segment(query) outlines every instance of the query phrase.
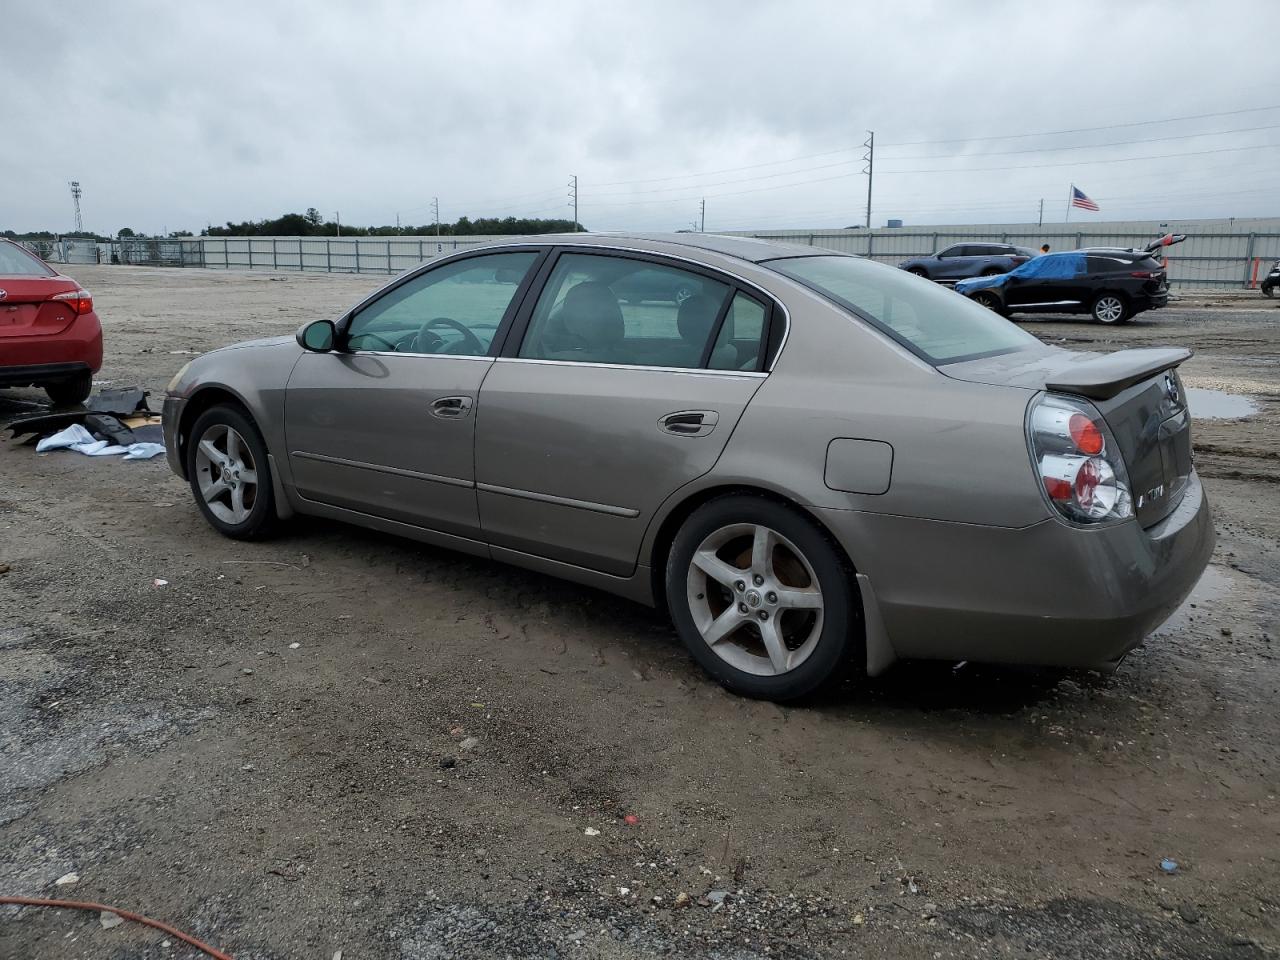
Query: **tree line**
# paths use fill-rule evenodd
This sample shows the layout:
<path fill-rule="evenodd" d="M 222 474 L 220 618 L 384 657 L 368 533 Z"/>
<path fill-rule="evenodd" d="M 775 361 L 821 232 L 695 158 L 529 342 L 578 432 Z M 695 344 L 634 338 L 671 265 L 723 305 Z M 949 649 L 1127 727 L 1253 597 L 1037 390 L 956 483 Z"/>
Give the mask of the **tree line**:
<path fill-rule="evenodd" d="M 314 206 L 302 214 L 289 213 L 277 218 L 257 221 L 229 222 L 223 227 L 209 227 L 200 235 L 211 236 L 329 236 L 427 236 L 530 235 L 584 231 L 582 224 L 565 219 L 521 218 L 514 217 L 473 219 L 464 216 L 451 223 L 411 225 L 356 226 L 325 219 Z"/>
<path fill-rule="evenodd" d="M 453 223 L 395 226 L 356 226 L 325 219 L 314 206 L 303 213 L 289 213 L 276 218 L 257 221 L 229 222 L 220 227 L 211 226 L 201 231 L 200 236 L 298 236 L 302 237 L 415 236 L 535 235 L 570 232 L 585 232 L 586 228 L 580 223 L 565 219 L 521 218 L 514 217 L 473 219 L 463 216 Z M 10 239 L 54 241 L 60 238 L 72 239 L 81 238 L 105 242 L 113 238 L 88 231 L 56 234 L 49 231 L 25 231 L 2 230 L 0 235 Z M 115 236 L 122 239 L 150 237 L 127 226 L 119 229 Z M 192 231 L 180 230 L 167 233 L 168 238 L 194 237 Z"/>

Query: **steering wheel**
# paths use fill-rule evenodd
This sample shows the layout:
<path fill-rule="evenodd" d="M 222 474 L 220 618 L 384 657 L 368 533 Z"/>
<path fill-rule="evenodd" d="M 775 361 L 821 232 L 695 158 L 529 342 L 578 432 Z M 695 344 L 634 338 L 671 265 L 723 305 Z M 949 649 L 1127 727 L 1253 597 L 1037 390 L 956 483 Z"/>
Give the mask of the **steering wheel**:
<path fill-rule="evenodd" d="M 477 356 L 487 353 L 484 346 L 469 328 L 452 318 L 440 316 L 428 320 L 420 329 L 414 340 L 414 352 L 429 353 L 441 352 L 440 347 L 444 340 L 432 330 L 436 327 L 447 327 L 459 333 L 462 338 L 461 344 Z"/>

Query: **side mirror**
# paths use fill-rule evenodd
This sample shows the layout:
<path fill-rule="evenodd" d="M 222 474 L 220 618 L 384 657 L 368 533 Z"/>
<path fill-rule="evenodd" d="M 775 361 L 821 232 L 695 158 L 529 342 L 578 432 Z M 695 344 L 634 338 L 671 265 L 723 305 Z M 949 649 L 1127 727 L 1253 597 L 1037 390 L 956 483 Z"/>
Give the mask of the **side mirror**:
<path fill-rule="evenodd" d="M 329 352 L 333 350 L 336 339 L 336 329 L 332 321 L 326 319 L 315 321 L 301 328 L 296 335 L 297 342 L 303 349 L 313 352 Z"/>

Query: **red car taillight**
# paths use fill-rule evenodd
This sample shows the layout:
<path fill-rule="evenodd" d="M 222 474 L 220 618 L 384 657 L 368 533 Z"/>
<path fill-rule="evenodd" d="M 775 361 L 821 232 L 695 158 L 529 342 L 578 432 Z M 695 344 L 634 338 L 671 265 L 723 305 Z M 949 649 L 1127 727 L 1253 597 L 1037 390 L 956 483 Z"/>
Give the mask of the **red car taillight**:
<path fill-rule="evenodd" d="M 77 290 L 56 294 L 50 297 L 49 300 L 66 302 L 78 316 L 91 312 L 93 308 L 92 296 L 82 288 Z"/>
<path fill-rule="evenodd" d="M 1159 275 L 1157 273 L 1150 271 L 1132 271 L 1130 275 L 1131 277 L 1145 279 L 1150 279 Z"/>
<path fill-rule="evenodd" d="M 1128 519 L 1133 516 L 1132 502 L 1125 465 L 1107 425 L 1093 405 L 1079 398 L 1046 394 L 1035 401 L 1028 414 L 1029 443 L 1036 470 L 1048 502 L 1064 517 L 1079 524 Z"/>

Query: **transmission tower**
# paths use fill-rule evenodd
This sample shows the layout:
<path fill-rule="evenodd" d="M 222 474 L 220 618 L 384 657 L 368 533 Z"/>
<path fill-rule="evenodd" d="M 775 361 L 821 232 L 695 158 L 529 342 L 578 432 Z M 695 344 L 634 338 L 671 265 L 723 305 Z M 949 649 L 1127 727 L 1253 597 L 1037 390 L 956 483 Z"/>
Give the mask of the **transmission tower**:
<path fill-rule="evenodd" d="M 866 228 L 871 229 L 872 185 L 874 161 L 874 131 L 868 131 L 869 136 L 863 145 L 867 151 L 863 158 L 866 165 L 862 172 L 868 176 L 867 191 L 866 222 Z"/>
<path fill-rule="evenodd" d="M 574 223 L 573 232 L 578 232 L 578 177 L 574 174 L 568 183 L 569 191 L 568 197 L 573 209 L 573 219 Z"/>
<path fill-rule="evenodd" d="M 70 189 L 73 200 L 75 223 L 75 228 L 77 233 L 83 232 L 82 218 L 80 206 L 80 199 L 82 195 L 82 189 L 79 181 L 69 181 Z"/>

